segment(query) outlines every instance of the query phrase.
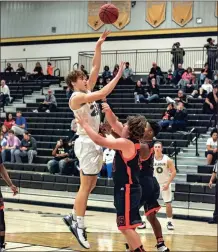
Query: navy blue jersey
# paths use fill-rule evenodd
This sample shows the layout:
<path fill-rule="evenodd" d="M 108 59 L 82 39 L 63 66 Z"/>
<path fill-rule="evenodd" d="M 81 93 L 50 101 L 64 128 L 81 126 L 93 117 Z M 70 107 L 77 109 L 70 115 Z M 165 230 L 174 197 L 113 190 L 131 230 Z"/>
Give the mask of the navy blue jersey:
<path fill-rule="evenodd" d="M 152 143 L 147 143 L 149 147 L 150 151 L 150 153 L 149 157 L 145 160 L 141 159 L 141 164 L 140 179 L 142 176 L 142 178 L 146 176 L 153 177 L 154 170 L 153 166 L 154 156 L 153 145 L 154 147 L 154 141 L 150 142 Z"/>

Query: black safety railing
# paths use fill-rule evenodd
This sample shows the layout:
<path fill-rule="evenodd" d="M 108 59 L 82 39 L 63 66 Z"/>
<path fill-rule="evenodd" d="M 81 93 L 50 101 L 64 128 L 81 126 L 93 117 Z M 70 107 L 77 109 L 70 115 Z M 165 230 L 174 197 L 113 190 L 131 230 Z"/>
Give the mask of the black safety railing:
<path fill-rule="evenodd" d="M 174 162 L 177 173 L 179 173 L 179 170 L 177 164 L 177 156 L 179 151 L 177 147 L 177 141 L 173 141 L 169 146 L 169 148 L 173 147 L 173 152 L 172 152 L 168 155 L 173 158 L 174 156 Z"/>
<path fill-rule="evenodd" d="M 190 132 L 189 133 L 189 145 L 191 142 L 194 146 L 195 144 L 195 156 L 198 156 L 196 157 L 200 156 L 198 150 L 198 140 L 200 135 L 197 129 L 196 128 L 192 128 Z"/>

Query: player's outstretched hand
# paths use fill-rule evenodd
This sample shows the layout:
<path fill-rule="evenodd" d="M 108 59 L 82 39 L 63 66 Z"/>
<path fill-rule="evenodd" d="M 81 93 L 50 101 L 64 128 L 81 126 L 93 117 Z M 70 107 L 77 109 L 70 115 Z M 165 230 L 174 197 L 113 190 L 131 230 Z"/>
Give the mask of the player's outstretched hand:
<path fill-rule="evenodd" d="M 102 104 L 102 112 L 105 113 L 112 111 L 111 110 L 110 106 L 105 102 Z"/>
<path fill-rule="evenodd" d="M 12 184 L 10 187 L 13 193 L 13 195 L 14 197 L 17 193 L 18 195 L 18 188 L 14 185 Z"/>
<path fill-rule="evenodd" d="M 102 34 L 97 42 L 97 45 L 100 45 L 98 46 L 102 45 L 102 44 L 110 33 L 110 32 L 111 31 L 105 30 Z"/>
<path fill-rule="evenodd" d="M 119 66 L 119 70 L 116 77 L 121 78 L 123 73 L 125 62 L 121 62 Z"/>

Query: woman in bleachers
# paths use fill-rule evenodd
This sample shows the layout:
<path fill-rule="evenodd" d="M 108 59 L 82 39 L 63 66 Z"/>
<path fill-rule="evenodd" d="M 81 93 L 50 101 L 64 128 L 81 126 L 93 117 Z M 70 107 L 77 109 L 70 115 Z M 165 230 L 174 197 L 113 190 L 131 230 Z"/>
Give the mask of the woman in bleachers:
<path fill-rule="evenodd" d="M 197 98 L 198 95 L 198 98 L 206 98 L 209 93 L 213 91 L 213 87 L 210 80 L 207 78 L 205 78 L 205 82 L 204 83 L 199 89 L 200 90 L 196 89 L 194 90 L 191 95 L 193 98 Z"/>
<path fill-rule="evenodd" d="M 7 113 L 6 116 L 6 120 L 5 118 L 4 125 L 9 129 L 13 128 L 11 127 L 15 125 L 15 119 L 14 121 L 13 117 L 11 113 Z"/>
<path fill-rule="evenodd" d="M 174 117 L 169 127 L 172 127 L 172 130 L 175 131 L 181 130 L 184 131 L 186 130 L 187 122 L 187 111 L 184 106 L 183 102 L 179 102 L 176 108 L 176 113 L 175 111 Z"/>
<path fill-rule="evenodd" d="M 204 67 L 201 71 L 200 78 L 201 85 L 202 84 L 204 83 L 206 78 L 210 79 L 211 81 L 213 78 L 213 72 L 209 67 L 208 63 L 205 63 Z"/>
<path fill-rule="evenodd" d="M 8 130 L 10 130 L 4 125 L 2 125 L 1 130 L 2 135 L 3 133 L 4 138 L 7 138 L 8 134 Z"/>
<path fill-rule="evenodd" d="M 186 71 L 183 73 L 182 78 L 179 82 L 178 81 L 177 87 L 185 92 L 185 90 L 188 83 L 189 85 L 192 77 L 192 68 L 190 67 L 188 67 Z"/>
<path fill-rule="evenodd" d="M 11 63 L 7 63 L 7 67 L 5 68 L 5 72 L 12 73 L 10 72 L 14 72 L 14 70 L 12 66 L 11 67 Z"/>
<path fill-rule="evenodd" d="M 145 102 L 149 102 L 148 103 L 155 100 L 158 101 L 159 99 L 159 88 L 156 82 L 156 80 L 157 79 L 153 78 L 151 79 L 151 83 L 148 88 L 148 94 L 149 92 L 148 98 L 145 99 Z"/>
<path fill-rule="evenodd" d="M 41 66 L 40 62 L 37 62 L 33 71 L 34 77 L 36 78 L 40 77 L 44 75 L 43 72 L 43 70 Z"/>
<path fill-rule="evenodd" d="M 205 100 L 205 103 L 203 105 L 203 113 L 206 114 L 215 114 L 217 112 L 218 100 L 218 81 L 216 81 L 214 82 L 213 91 L 208 94 Z"/>
<path fill-rule="evenodd" d="M 23 77 L 26 73 L 25 69 L 24 68 L 22 63 L 19 63 L 18 65 L 18 69 L 15 71 L 23 75 Z"/>
<path fill-rule="evenodd" d="M 114 79 L 115 75 L 116 76 L 119 70 L 119 65 L 117 63 L 114 67 L 113 74 L 112 73 Z"/>
<path fill-rule="evenodd" d="M 135 86 L 134 94 L 135 98 L 135 103 L 145 102 L 145 98 L 147 98 L 147 93 L 146 95 L 145 90 L 140 80 L 138 80 Z"/>
<path fill-rule="evenodd" d="M 176 111 L 174 104 L 175 103 L 170 103 L 169 105 L 168 103 L 167 109 L 163 114 L 162 119 L 159 123 L 159 125 L 163 128 L 167 128 L 171 123 L 174 118 Z"/>
<path fill-rule="evenodd" d="M 198 81 L 195 73 L 192 73 L 192 76 L 189 84 L 186 85 L 186 93 L 192 93 L 193 91 L 198 89 Z"/>
<path fill-rule="evenodd" d="M 106 66 L 105 65 L 104 70 L 102 74 L 102 77 L 104 81 L 105 84 L 107 79 L 111 79 L 112 75 L 110 70 L 109 67 L 110 66 Z"/>
<path fill-rule="evenodd" d="M 0 148 L 1 152 L 2 150 L 7 144 L 7 138 L 3 135 L 5 134 L 1 132 L 0 135 Z"/>
<path fill-rule="evenodd" d="M 210 135 L 212 137 L 208 138 L 206 145 L 206 149 L 205 156 L 207 159 L 207 165 L 213 165 L 217 159 L 218 158 L 217 154 L 218 156 L 218 147 L 217 143 L 218 139 L 218 134 L 217 129 L 216 129 L 212 130 L 212 131 Z"/>

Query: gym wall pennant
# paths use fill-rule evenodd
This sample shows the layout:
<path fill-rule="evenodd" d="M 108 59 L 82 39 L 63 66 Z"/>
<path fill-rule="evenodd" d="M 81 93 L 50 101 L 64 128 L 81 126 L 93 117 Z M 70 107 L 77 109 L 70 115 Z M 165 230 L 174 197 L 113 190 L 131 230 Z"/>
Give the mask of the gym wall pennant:
<path fill-rule="evenodd" d="M 155 2 L 151 0 L 147 0 L 146 3 L 146 20 L 151 26 L 155 28 L 159 26 L 165 21 L 166 17 L 166 1 L 161 1 Z"/>
<path fill-rule="evenodd" d="M 172 20 L 180 26 L 182 27 L 184 26 L 192 20 L 193 16 L 193 1 L 181 1 L 179 2 L 172 2 Z"/>
<path fill-rule="evenodd" d="M 131 2 L 130 0 L 124 1 L 118 1 L 114 0 L 110 3 L 113 4 L 118 8 L 119 12 L 119 16 L 116 22 L 112 24 L 118 29 L 123 29 L 130 21 L 131 17 Z"/>
<path fill-rule="evenodd" d="M 100 29 L 104 24 L 100 19 L 99 16 L 99 10 L 101 6 L 107 3 L 107 1 L 89 1 L 88 4 L 88 25 L 95 31 Z"/>

